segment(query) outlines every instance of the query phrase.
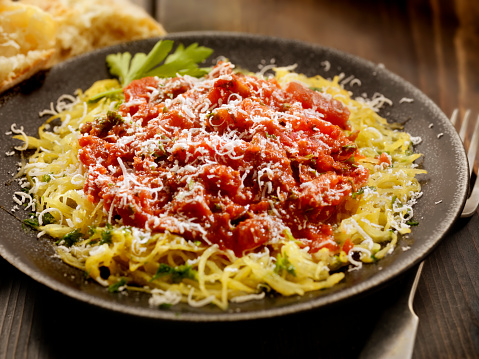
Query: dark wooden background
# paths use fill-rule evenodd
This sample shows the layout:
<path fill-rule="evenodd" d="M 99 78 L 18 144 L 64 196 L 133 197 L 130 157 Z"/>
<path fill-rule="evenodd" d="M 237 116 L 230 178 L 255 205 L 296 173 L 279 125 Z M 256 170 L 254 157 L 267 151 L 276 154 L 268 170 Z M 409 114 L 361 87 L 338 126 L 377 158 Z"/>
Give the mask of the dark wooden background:
<path fill-rule="evenodd" d="M 20 358 L 139 357 L 173 355 L 180 358 L 201 355 L 212 357 L 236 357 L 240 354 L 255 357 L 281 358 L 286 357 L 355 358 L 363 347 L 379 317 L 403 289 L 401 281 L 350 303 L 322 310 L 257 322 L 213 324 L 186 324 L 145 320 L 103 311 L 63 296 L 33 281 L 0 258 L 0 358 Z M 468 108 L 474 117 L 479 116 L 479 0 L 363 0 L 293 0 L 163 0 L 155 2 L 136 0 L 153 12 L 168 32 L 207 30 L 236 31 L 292 38 L 335 48 L 382 64 L 423 91 L 449 116 L 457 107 L 462 117 Z M 479 218 L 477 212 L 472 218 L 459 220 L 435 251 L 427 258 L 413 307 L 420 319 L 413 358 L 479 358 Z"/>

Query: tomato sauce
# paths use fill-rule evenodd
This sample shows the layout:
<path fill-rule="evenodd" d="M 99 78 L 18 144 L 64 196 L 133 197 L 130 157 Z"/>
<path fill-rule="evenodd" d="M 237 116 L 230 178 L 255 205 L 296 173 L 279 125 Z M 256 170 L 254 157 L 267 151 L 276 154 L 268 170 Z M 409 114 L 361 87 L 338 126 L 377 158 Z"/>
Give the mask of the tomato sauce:
<path fill-rule="evenodd" d="M 232 250 L 239 255 L 264 245 L 273 244 L 285 235 L 286 229 L 312 253 L 325 246 L 333 251 L 340 250 L 334 243 L 332 229 L 351 194 L 367 183 L 369 173 L 355 161 L 356 146 L 354 142 L 355 134 L 347 135 L 349 111 L 342 103 L 293 81 L 283 90 L 275 80 L 234 73 L 230 63 L 221 62 L 203 79 L 194 79 L 187 76 L 168 79 L 148 78 L 134 81 L 124 89 L 125 101 L 119 109 L 81 127 L 79 158 L 88 172 L 84 191 L 94 203 L 102 201 L 111 222 L 158 232 L 167 231 L 178 234 L 189 240 L 213 244 Z"/>

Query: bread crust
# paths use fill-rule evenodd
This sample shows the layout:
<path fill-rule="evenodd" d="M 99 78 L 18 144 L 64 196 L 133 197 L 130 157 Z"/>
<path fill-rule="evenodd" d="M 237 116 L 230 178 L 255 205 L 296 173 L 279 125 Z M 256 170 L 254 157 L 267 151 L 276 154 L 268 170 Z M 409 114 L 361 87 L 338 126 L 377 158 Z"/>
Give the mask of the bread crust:
<path fill-rule="evenodd" d="M 56 31 L 56 25 L 51 15 L 35 7 L 14 2 L 6 1 L 0 1 L 0 93 L 10 88 L 31 76 L 38 71 L 45 67 L 52 58 L 55 52 L 54 48 Z"/>
<path fill-rule="evenodd" d="M 0 82 L 0 94 L 25 80 L 29 78 L 39 71 L 46 68 L 48 63 L 55 53 L 55 49 L 51 49 L 40 52 L 38 56 L 29 61 L 28 65 L 15 72 L 7 79 Z"/>

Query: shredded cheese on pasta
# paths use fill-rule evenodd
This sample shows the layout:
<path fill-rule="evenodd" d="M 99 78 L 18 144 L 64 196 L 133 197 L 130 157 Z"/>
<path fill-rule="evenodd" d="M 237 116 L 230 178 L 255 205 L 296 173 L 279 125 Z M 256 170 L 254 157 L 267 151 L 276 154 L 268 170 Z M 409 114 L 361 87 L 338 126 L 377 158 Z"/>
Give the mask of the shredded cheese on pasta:
<path fill-rule="evenodd" d="M 105 210 L 102 201 L 94 204 L 83 191 L 87 173 L 78 158 L 80 127 L 117 107 L 122 100 L 105 97 L 97 101 L 89 101 L 95 94 L 121 87 L 115 80 L 98 81 L 84 93 L 80 91 L 74 96 L 62 96 L 57 103 L 41 114 L 51 116 L 39 129 L 38 138 L 26 136 L 21 128 L 12 127 L 12 132 L 25 144 L 18 150 L 35 150 L 21 170 L 31 184 L 28 193 L 18 192 L 18 203 L 28 202 L 28 207 L 34 210 L 38 219 L 40 233 L 48 235 L 55 239 L 58 253 L 65 262 L 86 272 L 88 276 L 102 285 L 118 290 L 126 289 L 151 293 L 150 304 L 154 306 L 173 305 L 183 301 L 194 307 L 212 304 L 226 310 L 231 302 L 239 303 L 263 298 L 268 291 L 290 296 L 332 287 L 343 279 L 349 270 L 359 270 L 363 264 L 379 260 L 395 249 L 399 235 L 409 234 L 414 205 L 421 195 L 421 187 L 416 175 L 426 172 L 416 167 L 415 160 L 421 156 L 413 152 L 413 138 L 377 114 L 379 108 L 391 101 L 377 93 L 370 101 L 362 97 L 354 100 L 338 81 L 361 83 L 353 77 L 329 81 L 319 76 L 309 77 L 292 72 L 290 68 L 275 68 L 275 77 L 282 87 L 293 81 L 315 88 L 320 88 L 325 95 L 340 101 L 349 108 L 351 132 L 357 132 L 358 162 L 370 172 L 368 184 L 353 195 L 355 200 L 346 202 L 346 212 L 334 230 L 334 243 L 341 249 L 335 254 L 325 246 L 315 253 L 310 253 L 286 232 L 278 236 L 278 244 L 238 256 L 233 251 L 203 242 L 189 241 L 179 235 L 168 232 L 158 233 L 130 226 L 112 225 L 112 213 Z M 224 148 L 223 155 L 236 156 L 230 149 Z M 120 163 L 126 179 L 130 178 L 127 169 Z M 159 264 L 165 264 L 165 273 L 159 272 Z M 264 191 L 272 191 L 263 182 Z M 179 140 L 175 147 L 184 145 Z M 67 241 L 76 238 L 73 245 Z"/>

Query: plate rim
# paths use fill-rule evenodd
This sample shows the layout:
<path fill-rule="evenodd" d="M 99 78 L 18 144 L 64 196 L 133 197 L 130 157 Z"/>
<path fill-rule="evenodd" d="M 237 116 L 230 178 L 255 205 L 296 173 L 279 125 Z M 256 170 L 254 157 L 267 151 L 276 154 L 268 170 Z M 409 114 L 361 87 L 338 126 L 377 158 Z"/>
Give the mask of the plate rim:
<path fill-rule="evenodd" d="M 439 244 L 454 223 L 459 217 L 466 200 L 466 194 L 463 194 L 461 202 L 447 224 L 447 229 L 440 238 L 416 255 L 414 260 L 410 261 L 397 273 L 389 273 L 385 270 L 359 284 L 337 291 L 327 296 L 319 296 L 309 300 L 292 304 L 286 306 L 253 311 L 237 312 L 226 311 L 221 313 L 205 313 L 181 312 L 179 316 L 176 310 L 167 311 L 150 308 L 127 306 L 116 301 L 108 301 L 101 298 L 92 297 L 89 293 L 69 287 L 49 276 L 35 270 L 25 263 L 17 261 L 14 255 L 8 252 L 0 240 L 0 255 L 12 265 L 33 279 L 58 292 L 88 304 L 110 310 L 140 317 L 146 317 L 154 319 L 201 322 L 233 321 L 268 318 L 302 312 L 339 303 L 351 298 L 368 293 L 384 284 L 388 280 L 396 278 L 416 265 L 431 253 Z M 168 34 L 164 36 L 127 42 L 102 48 L 70 59 L 53 67 L 51 71 L 60 71 L 64 67 L 68 68 L 71 64 L 91 56 L 98 56 L 127 48 L 133 44 L 145 42 L 154 42 L 160 39 L 169 39 L 178 40 L 188 38 L 216 38 L 229 39 L 238 37 L 246 40 L 290 43 L 332 53 L 340 57 L 346 58 L 365 66 L 377 68 L 377 64 L 368 60 L 346 52 L 330 47 L 295 39 L 278 37 L 267 35 L 222 31 L 188 31 Z M 404 79 L 384 67 L 377 71 L 383 71 L 387 77 L 406 86 L 418 98 L 430 108 L 436 111 L 447 119 L 441 109 L 427 96 L 420 90 Z M 464 148 L 453 126 L 448 121 L 443 124 L 456 134 L 455 143 L 457 149 L 457 140 L 462 145 L 462 165 L 466 164 L 467 170 L 467 159 Z M 467 175 L 463 185 L 466 189 L 469 184 L 469 177 Z M 7 214 L 12 215 L 9 211 L 1 206 Z M 20 84 L 7 92 L 11 91 L 20 86 Z M 0 98 L 6 95 L 2 94 Z"/>

